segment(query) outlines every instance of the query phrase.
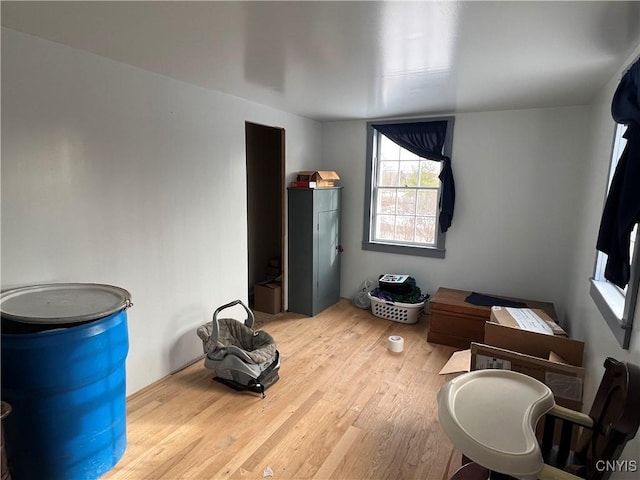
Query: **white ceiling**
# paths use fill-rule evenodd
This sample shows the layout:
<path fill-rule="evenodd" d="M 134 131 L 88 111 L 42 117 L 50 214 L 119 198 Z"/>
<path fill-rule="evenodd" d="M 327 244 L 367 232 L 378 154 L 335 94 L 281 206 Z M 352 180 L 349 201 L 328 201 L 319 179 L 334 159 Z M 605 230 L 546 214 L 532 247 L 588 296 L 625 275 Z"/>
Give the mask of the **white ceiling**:
<path fill-rule="evenodd" d="M 319 120 L 384 117 L 415 114 L 541 107 L 587 103 L 640 43 L 640 2 L 433 2 L 2 2 L 2 25 L 206 88 L 216 90 Z"/>

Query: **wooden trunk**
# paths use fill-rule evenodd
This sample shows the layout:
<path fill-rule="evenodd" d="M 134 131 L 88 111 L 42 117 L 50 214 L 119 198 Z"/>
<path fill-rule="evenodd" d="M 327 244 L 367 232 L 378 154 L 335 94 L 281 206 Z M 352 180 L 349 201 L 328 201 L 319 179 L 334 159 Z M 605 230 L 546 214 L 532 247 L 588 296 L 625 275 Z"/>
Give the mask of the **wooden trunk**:
<path fill-rule="evenodd" d="M 464 300 L 472 292 L 445 288 L 439 288 L 430 303 L 430 326 L 427 337 L 428 342 L 442 344 L 464 349 L 469 348 L 472 341 L 482 343 L 484 339 L 484 323 L 490 319 L 491 307 L 474 305 Z M 538 308 L 543 310 L 555 321 L 557 319 L 553 303 L 535 301 L 501 296 L 501 298 L 525 303 L 528 308 Z"/>

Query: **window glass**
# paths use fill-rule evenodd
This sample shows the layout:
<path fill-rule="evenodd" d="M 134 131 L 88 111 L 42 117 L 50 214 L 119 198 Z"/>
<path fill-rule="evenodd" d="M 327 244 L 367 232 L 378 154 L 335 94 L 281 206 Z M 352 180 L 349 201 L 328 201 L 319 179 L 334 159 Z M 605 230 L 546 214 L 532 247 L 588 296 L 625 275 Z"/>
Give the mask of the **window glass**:
<path fill-rule="evenodd" d="M 376 199 L 374 216 L 375 232 L 373 239 L 378 241 L 407 243 L 433 246 L 436 242 L 436 234 L 438 203 L 440 184 L 439 176 L 441 168 L 441 162 L 421 158 L 396 144 L 382 134 L 378 132 L 376 136 L 379 144 L 380 157 L 377 162 L 377 181 L 374 187 Z"/>

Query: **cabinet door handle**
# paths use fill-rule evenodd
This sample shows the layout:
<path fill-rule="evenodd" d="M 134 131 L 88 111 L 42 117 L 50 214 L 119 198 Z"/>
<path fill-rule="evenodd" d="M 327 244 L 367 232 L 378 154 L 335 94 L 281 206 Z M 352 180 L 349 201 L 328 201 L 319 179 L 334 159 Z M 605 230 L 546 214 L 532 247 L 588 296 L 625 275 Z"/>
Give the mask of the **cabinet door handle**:
<path fill-rule="evenodd" d="M 340 253 L 344 252 L 344 248 L 340 245 L 338 245 L 337 247 L 336 245 L 336 250 Z"/>

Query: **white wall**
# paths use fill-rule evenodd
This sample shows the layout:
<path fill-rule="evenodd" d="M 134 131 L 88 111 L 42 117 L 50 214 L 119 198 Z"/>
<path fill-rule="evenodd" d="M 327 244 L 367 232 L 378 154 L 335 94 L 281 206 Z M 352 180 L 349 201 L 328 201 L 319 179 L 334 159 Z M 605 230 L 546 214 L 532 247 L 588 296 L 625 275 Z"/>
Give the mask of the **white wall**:
<path fill-rule="evenodd" d="M 595 248 L 605 196 L 614 136 L 615 124 L 611 116 L 611 102 L 622 75 L 622 69 L 612 78 L 593 101 L 591 108 L 587 139 L 589 148 L 584 160 L 584 185 L 579 210 L 575 212 L 578 217 L 578 236 L 573 250 L 570 289 L 567 300 L 568 320 L 573 335 L 586 342 L 585 363 L 586 370 L 585 387 L 585 404 L 590 405 L 598 387 L 603 371 L 603 361 L 609 356 L 620 360 L 640 364 L 640 305 L 636 306 L 630 350 L 623 350 L 617 342 L 589 294 L 589 278 L 593 276 L 596 252 Z M 624 457 L 638 461 L 640 457 L 640 440 L 637 436 L 624 451 Z M 639 47 L 624 65 L 627 66 L 640 55 Z M 628 477 L 636 479 L 637 473 Z"/>
<path fill-rule="evenodd" d="M 320 162 L 321 126 L 315 122 L 219 93 L 209 91 L 75 49 L 2 28 L 2 288 L 49 282 L 93 282 L 115 284 L 131 291 L 134 305 L 129 312 L 130 351 L 127 361 L 127 381 L 129 394 L 191 361 L 203 352 L 194 328 L 209 320 L 214 308 L 236 298 L 247 299 L 246 196 L 245 171 L 245 121 L 286 128 L 287 175 Z"/>
<path fill-rule="evenodd" d="M 456 203 L 453 224 L 446 236 L 446 258 L 440 259 L 371 252 L 361 250 L 364 206 L 366 121 L 336 122 L 323 124 L 323 153 L 325 166 L 339 172 L 344 190 L 343 242 L 345 249 L 343 256 L 342 296 L 351 296 L 365 278 L 376 279 L 378 274 L 387 272 L 408 273 L 414 276 L 423 289 L 432 295 L 440 286 L 554 302 L 561 317 L 570 279 L 568 270 L 577 222 L 575 214 L 582 189 L 583 166 L 586 149 L 584 142 L 588 107 L 562 108 L 455 114 L 452 164 L 456 185 Z"/>

